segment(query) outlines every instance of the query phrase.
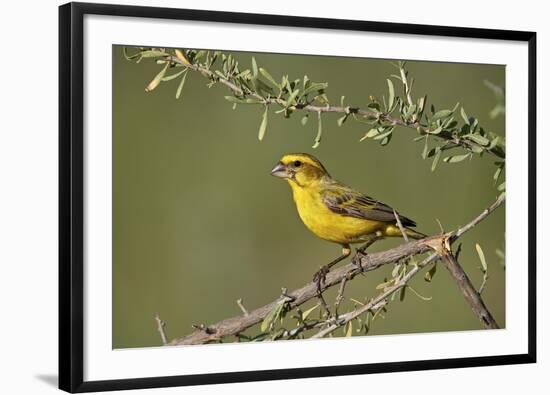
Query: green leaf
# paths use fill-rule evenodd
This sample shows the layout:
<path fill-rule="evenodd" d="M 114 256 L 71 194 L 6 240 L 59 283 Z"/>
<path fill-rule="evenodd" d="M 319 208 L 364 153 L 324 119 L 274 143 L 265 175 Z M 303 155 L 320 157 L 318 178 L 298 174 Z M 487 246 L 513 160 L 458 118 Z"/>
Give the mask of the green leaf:
<path fill-rule="evenodd" d="M 394 277 L 395 278 L 398 274 L 400 269 L 400 265 L 398 264 L 396 264 L 393 269 L 392 272 L 392 277 Z"/>
<path fill-rule="evenodd" d="M 425 301 L 429 301 L 432 300 L 432 297 L 426 297 L 417 292 L 413 287 L 409 286 L 407 286 L 416 296 Z"/>
<path fill-rule="evenodd" d="M 301 118 L 301 125 L 304 126 L 307 124 L 308 119 L 308 115 L 307 114 L 305 115 Z"/>
<path fill-rule="evenodd" d="M 153 50 L 147 50 L 139 53 L 142 58 L 152 58 L 157 57 L 168 56 L 169 54 L 165 52 L 161 51 Z"/>
<path fill-rule="evenodd" d="M 187 74 L 187 69 L 184 71 L 186 71 L 183 75 L 177 89 L 176 94 L 176 99 L 179 99 L 181 95 L 182 89 L 185 83 Z"/>
<path fill-rule="evenodd" d="M 376 110 L 378 112 L 380 112 L 380 107 L 379 103 L 376 102 L 372 102 L 368 104 L 367 107 L 371 109 Z"/>
<path fill-rule="evenodd" d="M 388 112 L 390 112 L 392 110 L 394 102 L 395 96 L 395 92 L 393 84 L 391 80 L 389 79 L 387 79 L 388 88 L 389 92 L 388 103 Z"/>
<path fill-rule="evenodd" d="M 500 104 L 497 104 L 494 109 L 490 111 L 489 116 L 491 119 L 495 119 L 497 117 L 502 114 L 503 116 L 505 113 L 505 109 L 504 105 Z"/>
<path fill-rule="evenodd" d="M 304 312 L 303 312 L 302 316 L 302 320 L 305 321 L 308 317 L 315 309 L 319 307 L 319 304 L 316 304 L 316 305 L 309 309 Z"/>
<path fill-rule="evenodd" d="M 462 161 L 466 159 L 472 155 L 470 153 L 466 153 L 468 154 L 456 155 L 450 156 L 443 159 L 445 161 L 443 162 L 453 163 L 457 163 Z"/>
<path fill-rule="evenodd" d="M 260 66 L 259 70 L 262 75 L 271 83 L 276 87 L 279 88 L 280 86 L 268 72 L 268 71 L 261 67 Z"/>
<path fill-rule="evenodd" d="M 126 47 L 123 48 L 123 53 L 126 60 L 132 60 L 140 56 L 140 54 L 139 52 L 132 55 L 129 55 L 127 50 L 129 49 Z"/>
<path fill-rule="evenodd" d="M 380 134 L 375 136 L 373 139 L 375 140 L 379 140 L 383 139 L 388 136 L 393 132 L 393 127 L 390 128 L 390 129 Z"/>
<path fill-rule="evenodd" d="M 436 168 L 439 162 L 441 154 L 441 149 L 436 149 L 434 158 L 432 163 L 431 170 L 432 172 L 435 171 Z M 439 148 L 438 146 L 437 148 Z"/>
<path fill-rule="evenodd" d="M 384 282 L 377 285 L 375 288 L 378 290 L 384 289 L 393 283 L 393 279 L 388 281 L 387 282 L 385 278 L 384 281 Z"/>
<path fill-rule="evenodd" d="M 461 107 L 461 115 L 465 123 L 466 124 L 470 124 L 469 118 L 465 111 L 463 107 Z"/>
<path fill-rule="evenodd" d="M 154 78 L 147 86 L 145 89 L 146 92 L 149 92 L 153 90 L 159 85 L 163 78 L 168 68 L 169 64 L 168 62 L 164 67 Z"/>
<path fill-rule="evenodd" d="M 435 262 L 427 273 L 425 274 L 424 279 L 425 281 L 430 282 L 432 281 L 436 273 L 437 268 L 437 264 Z"/>
<path fill-rule="evenodd" d="M 402 303 L 404 301 L 407 287 L 406 285 L 404 286 L 400 289 L 400 291 L 399 298 Z"/>
<path fill-rule="evenodd" d="M 496 137 L 492 139 L 488 147 L 486 147 L 490 150 L 491 150 L 496 147 L 501 137 L 497 136 Z"/>
<path fill-rule="evenodd" d="M 310 81 L 307 75 L 304 75 L 303 80 L 303 90 L 305 91 L 309 86 L 310 85 Z"/>
<path fill-rule="evenodd" d="M 490 140 L 485 137 L 478 134 L 467 134 L 469 135 L 465 135 L 464 137 L 475 142 L 480 145 L 485 146 L 489 144 L 490 142 Z"/>
<path fill-rule="evenodd" d="M 348 321 L 346 324 L 345 333 L 345 337 L 351 337 L 353 332 L 353 326 L 352 321 Z"/>
<path fill-rule="evenodd" d="M 178 72 L 168 76 L 166 76 L 162 78 L 162 82 L 165 82 L 170 81 L 177 78 L 178 77 L 182 74 L 186 72 L 188 70 L 182 70 Z"/>
<path fill-rule="evenodd" d="M 378 128 L 373 128 L 366 132 L 366 134 L 359 140 L 362 141 L 368 138 L 371 138 L 379 134 Z"/>
<path fill-rule="evenodd" d="M 432 117 L 430 121 L 432 123 L 440 119 L 446 118 L 446 117 L 450 116 L 453 112 L 450 110 L 439 110 L 441 111 L 437 111 Z"/>
<path fill-rule="evenodd" d="M 504 182 L 500 184 L 497 188 L 498 191 L 504 191 L 505 189 L 505 182 Z"/>
<path fill-rule="evenodd" d="M 318 147 L 321 141 L 322 135 L 322 125 L 321 112 L 318 112 L 318 128 L 314 143 L 312 147 L 314 149 Z"/>
<path fill-rule="evenodd" d="M 292 105 L 294 100 L 297 96 L 299 93 L 299 89 L 295 89 L 286 101 L 286 106 L 287 108 L 291 106 Z"/>
<path fill-rule="evenodd" d="M 322 91 L 328 87 L 328 83 L 314 83 L 314 82 L 310 84 L 309 87 L 305 88 L 302 94 L 304 96 L 312 92 L 317 91 Z"/>
<path fill-rule="evenodd" d="M 416 112 L 416 104 L 414 104 L 412 105 L 407 107 L 405 110 L 403 116 L 404 114 L 405 118 L 408 118 Z"/>
<path fill-rule="evenodd" d="M 344 124 L 348 117 L 348 114 L 347 114 L 343 116 L 339 118 L 338 117 L 337 123 L 340 128 L 343 124 Z"/>
<path fill-rule="evenodd" d="M 273 89 L 260 79 L 256 79 L 255 82 L 257 84 L 258 90 L 262 91 L 269 94 L 273 93 Z"/>
<path fill-rule="evenodd" d="M 418 118 L 420 120 L 424 112 L 425 107 L 427 100 L 427 95 L 426 95 L 423 97 L 418 99 L 417 102 L 418 114 L 417 112 Z"/>
<path fill-rule="evenodd" d="M 280 317 L 284 307 L 285 302 L 281 301 L 276 304 L 276 305 L 268 314 L 263 320 L 260 328 L 262 332 L 264 332 L 268 330 L 275 321 Z"/>
<path fill-rule="evenodd" d="M 484 153 L 484 151 L 483 147 L 481 147 L 477 145 L 470 147 L 471 151 L 477 154 L 481 154 L 483 151 Z"/>
<path fill-rule="evenodd" d="M 261 101 L 256 99 L 248 98 L 241 98 L 233 96 L 224 96 L 225 99 L 230 102 L 240 104 L 260 104 L 263 102 Z"/>
<path fill-rule="evenodd" d="M 380 143 L 381 146 L 386 146 L 391 140 L 393 135 L 394 134 L 390 133 L 381 140 Z"/>
<path fill-rule="evenodd" d="M 258 67 L 255 58 L 256 57 L 252 57 L 252 73 L 254 78 L 257 78 L 258 74 Z"/>
<path fill-rule="evenodd" d="M 428 143 L 428 135 L 426 135 L 425 140 L 424 149 L 423 147 L 422 155 L 421 155 L 423 159 L 427 159 L 429 150 Z"/>
<path fill-rule="evenodd" d="M 442 123 L 442 128 L 444 129 L 448 129 L 448 128 L 456 126 L 457 122 L 455 121 L 453 116 L 452 116 L 448 118 Z"/>
<path fill-rule="evenodd" d="M 503 168 L 502 166 L 498 166 L 493 176 L 493 179 L 495 183 L 495 185 L 499 178 Z"/>
<path fill-rule="evenodd" d="M 480 259 L 482 267 L 482 270 L 485 274 L 487 271 L 487 265 L 483 251 L 480 245 L 476 243 L 476 249 Z"/>
<path fill-rule="evenodd" d="M 261 142 L 263 140 L 267 127 L 268 107 L 269 106 L 265 106 L 265 109 L 263 114 L 262 119 L 259 130 L 258 134 L 258 138 Z"/>

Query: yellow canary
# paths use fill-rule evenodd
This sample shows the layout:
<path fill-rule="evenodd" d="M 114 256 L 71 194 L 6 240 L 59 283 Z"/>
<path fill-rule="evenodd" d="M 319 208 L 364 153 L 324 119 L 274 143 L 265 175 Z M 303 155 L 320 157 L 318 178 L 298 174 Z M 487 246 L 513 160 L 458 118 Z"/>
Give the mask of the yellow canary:
<path fill-rule="evenodd" d="M 365 247 L 371 244 L 374 240 L 387 237 L 403 237 L 395 216 L 397 214 L 407 236 L 418 240 L 426 235 L 409 228 L 417 225 L 414 221 L 397 213 L 391 207 L 340 183 L 332 178 L 318 159 L 308 154 L 298 153 L 284 155 L 270 173 L 274 176 L 286 179 L 291 188 L 300 218 L 309 230 L 322 239 L 342 245 L 343 249 L 342 255 L 323 267 L 316 275 L 318 286 L 330 267 L 349 256 L 351 252 L 350 243 L 366 243 Z"/>

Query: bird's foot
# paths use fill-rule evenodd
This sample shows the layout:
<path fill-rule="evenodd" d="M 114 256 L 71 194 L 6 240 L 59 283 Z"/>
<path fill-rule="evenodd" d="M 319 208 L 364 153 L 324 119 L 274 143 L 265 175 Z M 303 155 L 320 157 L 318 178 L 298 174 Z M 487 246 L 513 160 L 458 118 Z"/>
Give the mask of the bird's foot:
<path fill-rule="evenodd" d="M 360 273 L 363 274 L 363 273 L 365 269 L 362 264 L 362 260 L 369 255 L 365 252 L 365 248 L 358 248 L 355 255 L 354 256 L 351 261 L 352 264 L 357 267 Z"/>
<path fill-rule="evenodd" d="M 319 271 L 316 272 L 313 277 L 313 282 L 315 282 L 317 286 L 317 293 L 320 294 L 322 293 L 322 285 L 325 281 L 326 279 L 326 275 L 329 273 L 330 269 L 327 265 L 320 267 Z"/>

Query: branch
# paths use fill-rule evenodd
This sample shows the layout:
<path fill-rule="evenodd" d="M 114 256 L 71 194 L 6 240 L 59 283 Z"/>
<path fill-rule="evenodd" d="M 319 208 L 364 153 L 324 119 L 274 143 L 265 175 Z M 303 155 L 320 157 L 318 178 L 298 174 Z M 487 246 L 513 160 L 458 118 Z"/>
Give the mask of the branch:
<path fill-rule="evenodd" d="M 487 328 L 498 329 L 499 327 L 492 315 L 485 305 L 480 295 L 473 286 L 467 275 L 455 257 L 450 251 L 446 251 L 442 256 L 442 260 L 451 275 L 461 290 L 463 295 L 473 312 L 478 318 Z"/>
<path fill-rule="evenodd" d="M 404 244 L 386 251 L 365 255 L 361 254 L 354 257 L 355 263 L 351 263 L 331 271 L 327 274 L 321 290 L 326 289 L 341 283 L 344 278 L 348 277 L 348 281 L 354 278 L 357 274 L 374 270 L 382 266 L 416 254 L 425 253 L 431 249 L 430 243 L 445 238 L 445 235 L 438 235 Z M 199 344 L 218 340 L 226 336 L 237 334 L 256 324 L 260 323 L 276 305 L 280 302 L 279 298 L 268 304 L 249 312 L 247 316 L 239 315 L 208 326 L 187 336 L 172 340 L 169 345 L 194 344 Z M 313 298 L 317 298 L 317 283 L 312 281 L 304 286 L 289 293 L 288 297 L 293 300 L 288 302 L 291 309 L 297 307 Z M 358 267 L 360 263 L 362 270 Z"/>
<path fill-rule="evenodd" d="M 374 270 L 384 265 L 391 263 L 416 255 L 435 250 L 437 254 L 433 254 L 406 275 L 414 276 L 418 271 L 438 257 L 445 256 L 446 251 L 450 251 L 450 244 L 477 225 L 504 202 L 504 193 L 497 200 L 497 201 L 470 222 L 454 232 L 431 236 L 423 239 L 405 243 L 389 250 L 366 255 L 360 252 L 355 255 L 351 263 L 331 271 L 327 275 L 322 290 L 341 284 L 343 280 L 350 281 L 358 274 Z M 224 337 L 238 334 L 260 322 L 281 302 L 281 298 L 268 304 L 249 312 L 248 315 L 239 315 L 199 329 L 187 336 L 172 340 L 168 345 L 201 344 L 220 340 Z M 317 296 L 317 285 L 314 281 L 284 296 L 288 301 L 289 308 L 294 308 Z M 486 318 L 491 316 L 484 305 L 479 294 L 468 291 L 468 298 L 475 302 L 476 308 L 474 312 L 481 314 Z M 368 308 L 363 305 L 359 311 L 363 312 L 376 305 L 376 303 Z M 463 281 L 457 283 L 461 289 L 465 286 Z M 403 286 L 398 284 L 394 292 Z M 463 278 L 467 279 L 466 273 L 463 273 Z"/>
<path fill-rule="evenodd" d="M 165 331 L 165 327 L 166 325 L 164 321 L 160 319 L 159 315 L 157 314 L 156 313 L 155 319 L 157 323 L 157 329 L 161 337 L 161 338 L 163 345 L 166 345 L 168 342 L 167 337 Z"/>
<path fill-rule="evenodd" d="M 445 130 L 434 133 L 429 126 L 422 125 L 419 120 L 409 121 L 373 110 L 368 108 L 362 108 L 355 106 L 337 106 L 325 105 L 321 106 L 308 103 L 297 103 L 292 107 L 295 109 L 319 114 L 324 113 L 337 113 L 346 115 L 353 114 L 358 115 L 364 118 L 377 118 L 390 125 L 405 127 L 425 135 L 430 135 L 445 140 L 453 145 L 463 147 L 471 151 L 481 148 L 493 154 L 501 159 L 505 159 L 505 152 L 500 142 L 493 147 L 488 148 L 481 146 L 477 143 L 466 138 L 456 135 L 449 131 Z M 165 58 L 170 62 L 183 66 L 191 70 L 195 71 L 212 80 L 220 83 L 230 89 L 235 95 L 245 97 L 252 97 L 265 105 L 276 104 L 284 108 L 288 108 L 288 103 L 283 99 L 279 97 L 265 97 L 253 91 L 249 92 L 245 92 L 236 84 L 205 67 L 197 63 L 193 64 L 185 60 L 173 55 L 166 54 Z M 410 87 L 404 74 L 404 69 L 400 68 L 408 103 L 412 106 L 412 99 L 410 95 Z"/>
<path fill-rule="evenodd" d="M 438 253 L 433 253 L 407 273 L 400 281 L 389 287 L 383 292 L 365 304 L 348 313 L 339 316 L 337 321 L 326 328 L 320 331 L 310 338 L 322 338 L 352 320 L 367 312 L 378 308 L 379 305 L 385 301 L 385 299 L 402 288 L 406 286 L 409 281 L 423 268 L 440 257 Z"/>
<path fill-rule="evenodd" d="M 311 338 L 320 338 L 325 336 L 363 314 L 369 311 L 373 311 L 382 302 L 387 298 L 407 285 L 410 280 L 423 268 L 437 259 L 442 259 L 446 267 L 462 292 L 465 299 L 474 313 L 484 325 L 486 328 L 495 329 L 500 328 L 485 305 L 481 297 L 481 287 L 479 292 L 475 290 L 467 275 L 457 260 L 458 253 L 454 256 L 450 250 L 450 244 L 478 224 L 492 212 L 502 204 L 504 200 L 504 193 L 494 203 L 468 224 L 460 228 L 439 246 L 431 243 L 439 241 L 436 239 L 430 242 L 437 252 L 432 254 L 422 262 L 409 271 L 403 278 L 364 305 L 348 313 L 339 316 L 337 320 L 329 326 L 316 334 Z M 395 219 L 399 220 L 397 214 Z"/>

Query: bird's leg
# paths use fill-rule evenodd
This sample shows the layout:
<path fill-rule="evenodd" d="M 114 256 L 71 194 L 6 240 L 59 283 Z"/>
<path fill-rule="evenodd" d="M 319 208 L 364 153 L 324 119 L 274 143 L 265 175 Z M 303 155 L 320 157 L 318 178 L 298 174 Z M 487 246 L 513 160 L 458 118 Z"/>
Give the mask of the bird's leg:
<path fill-rule="evenodd" d="M 367 236 L 366 242 L 361 247 L 356 249 L 356 254 L 352 260 L 352 263 L 359 268 L 362 273 L 363 267 L 361 264 L 361 260 L 367 255 L 366 250 L 370 246 L 377 241 L 383 238 L 383 235 L 381 231 L 377 231 L 377 232 Z"/>
<path fill-rule="evenodd" d="M 321 287 L 323 282 L 325 281 L 326 275 L 330 270 L 331 267 L 348 257 L 351 253 L 351 249 L 349 245 L 344 245 L 342 249 L 342 255 L 338 257 L 329 263 L 321 267 L 319 271 L 314 274 L 313 280 L 317 285 L 317 290 L 318 294 L 321 294 Z"/>

